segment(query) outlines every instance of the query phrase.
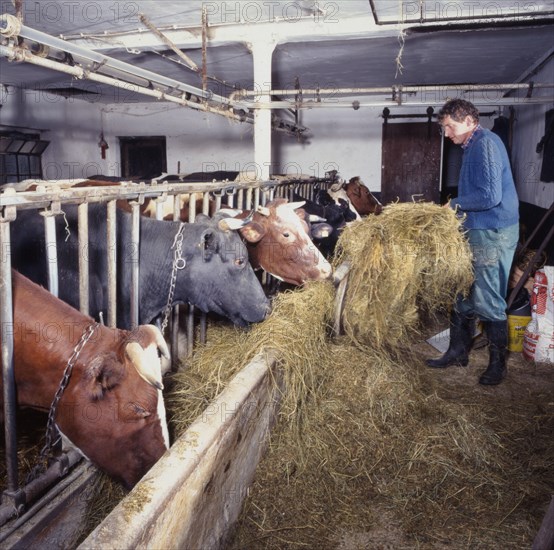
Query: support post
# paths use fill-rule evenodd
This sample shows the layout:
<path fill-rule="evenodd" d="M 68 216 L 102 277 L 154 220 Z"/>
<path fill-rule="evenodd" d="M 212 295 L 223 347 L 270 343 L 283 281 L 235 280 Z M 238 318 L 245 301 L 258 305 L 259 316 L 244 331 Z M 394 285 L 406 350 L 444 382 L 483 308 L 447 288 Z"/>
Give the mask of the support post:
<path fill-rule="evenodd" d="M 254 116 L 254 160 L 256 167 L 258 178 L 262 180 L 268 180 L 270 176 L 271 156 L 271 109 L 255 109 Z M 274 42 L 270 40 L 266 42 L 254 42 L 250 46 L 253 55 L 254 75 L 255 88 L 261 89 L 261 94 L 254 97 L 255 102 L 268 103 L 271 99 L 269 92 L 271 89 L 272 57 L 275 46 Z"/>

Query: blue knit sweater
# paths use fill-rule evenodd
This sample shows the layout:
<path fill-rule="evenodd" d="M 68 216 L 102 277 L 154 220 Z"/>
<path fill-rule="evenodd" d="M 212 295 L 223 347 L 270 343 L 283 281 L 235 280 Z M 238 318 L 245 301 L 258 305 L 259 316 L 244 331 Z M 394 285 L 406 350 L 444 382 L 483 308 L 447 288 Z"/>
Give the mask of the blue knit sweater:
<path fill-rule="evenodd" d="M 498 229 L 518 223 L 519 219 L 518 207 L 519 203 L 511 171 L 510 164 L 506 149 L 500 137 L 487 129 L 479 128 L 474 134 L 470 143 L 464 151 L 458 186 L 458 197 L 451 200 L 451 208 L 457 208 L 462 213 L 467 214 L 463 225 L 468 229 Z"/>

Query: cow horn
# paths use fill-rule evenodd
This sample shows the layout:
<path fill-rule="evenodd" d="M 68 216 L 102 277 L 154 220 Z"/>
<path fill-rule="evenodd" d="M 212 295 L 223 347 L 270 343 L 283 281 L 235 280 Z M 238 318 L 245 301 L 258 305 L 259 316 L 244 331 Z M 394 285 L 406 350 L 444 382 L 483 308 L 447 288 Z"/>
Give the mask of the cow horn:
<path fill-rule="evenodd" d="M 242 210 L 238 209 L 228 208 L 221 208 L 218 213 L 227 217 L 229 217 L 233 218 L 237 216 L 241 213 L 242 213 Z"/>
<path fill-rule="evenodd" d="M 327 221 L 326 218 L 325 218 L 312 214 L 311 213 L 308 217 L 309 222 L 314 223 L 321 222 L 325 222 Z"/>
<path fill-rule="evenodd" d="M 153 324 L 143 325 L 143 327 L 147 329 L 154 336 L 156 344 L 160 353 L 161 353 L 163 357 L 169 360 L 170 358 L 170 353 L 166 342 L 160 330 L 154 325 Z"/>
<path fill-rule="evenodd" d="M 249 215 L 245 219 L 229 218 L 225 218 L 221 219 L 218 223 L 218 227 L 223 231 L 232 230 L 237 230 L 242 228 L 249 224 L 252 220 L 253 214 L 252 210 Z"/>
<path fill-rule="evenodd" d="M 268 217 L 270 216 L 270 212 L 269 208 L 265 207 L 260 205 L 260 206 L 257 207 L 257 212 L 264 216 Z"/>
<path fill-rule="evenodd" d="M 302 207 L 306 204 L 306 201 L 300 201 L 298 202 L 291 202 L 288 204 L 292 207 L 291 208 L 295 210 Z"/>
<path fill-rule="evenodd" d="M 129 342 L 126 347 L 126 352 L 132 362 L 140 377 L 159 390 L 163 390 L 163 385 L 161 379 L 161 369 L 152 369 L 147 365 L 145 363 L 145 353 L 143 348 L 136 342 Z"/>

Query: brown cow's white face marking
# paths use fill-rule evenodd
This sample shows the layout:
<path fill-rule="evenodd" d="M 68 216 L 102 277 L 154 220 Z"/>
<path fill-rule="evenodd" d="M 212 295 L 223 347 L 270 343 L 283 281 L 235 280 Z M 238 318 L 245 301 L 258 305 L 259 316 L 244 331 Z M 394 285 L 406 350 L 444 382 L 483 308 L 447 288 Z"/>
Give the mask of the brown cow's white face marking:
<path fill-rule="evenodd" d="M 161 381 L 164 373 L 167 372 L 169 363 L 168 361 L 162 370 L 162 359 L 159 355 L 157 343 L 153 342 L 143 350 L 144 356 L 145 364 L 149 365 L 156 374 L 156 377 Z M 168 449 L 169 447 L 169 436 L 166 417 L 166 413 L 162 390 L 158 389 L 158 397 L 157 412 L 160 419 L 164 441 Z"/>
<path fill-rule="evenodd" d="M 291 247 L 291 253 L 298 254 L 299 250 L 305 251 L 302 258 L 297 259 L 303 263 L 310 263 L 319 271 L 321 280 L 329 277 L 332 272 L 332 268 L 330 264 L 312 242 L 308 235 L 306 223 L 299 217 L 291 203 L 286 203 L 277 206 L 276 211 L 277 217 L 282 221 L 285 228 L 281 235 L 284 244 Z M 299 202 L 298 207 L 301 207 Z"/>
<path fill-rule="evenodd" d="M 329 189 L 327 192 L 335 202 L 336 204 L 340 204 L 338 199 L 343 199 L 348 203 L 350 210 L 356 214 L 356 220 L 362 220 L 360 215 L 355 208 L 349 198 L 346 191 L 342 187 L 337 190 L 333 190 Z"/>

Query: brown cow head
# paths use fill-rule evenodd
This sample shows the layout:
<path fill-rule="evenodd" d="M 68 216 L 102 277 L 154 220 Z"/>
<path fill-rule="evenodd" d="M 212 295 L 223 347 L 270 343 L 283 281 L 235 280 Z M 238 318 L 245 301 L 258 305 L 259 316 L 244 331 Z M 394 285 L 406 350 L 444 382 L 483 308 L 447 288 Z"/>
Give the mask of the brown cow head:
<path fill-rule="evenodd" d="M 348 197 L 354 207 L 360 215 L 379 214 L 382 212 L 382 205 L 378 200 L 361 181 L 360 177 L 357 176 L 350 179 L 349 183 L 344 186 Z"/>
<path fill-rule="evenodd" d="M 257 209 L 254 214 L 253 220 L 239 231 L 247 242 L 250 259 L 255 268 L 262 268 L 277 278 L 292 284 L 299 285 L 311 280 L 323 280 L 331 277 L 332 269 L 329 263 L 322 255 L 312 242 L 308 234 L 308 226 L 304 218 L 304 211 L 300 209 L 304 203 L 290 203 L 285 199 L 276 199 Z"/>
<path fill-rule="evenodd" d="M 95 353 L 95 343 L 89 342 L 82 353 L 89 349 L 90 360 L 78 374 L 74 372 L 71 382 L 64 393 L 59 405 L 56 421 L 63 435 L 90 460 L 105 472 L 128 488 L 132 488 L 168 448 L 169 443 L 162 392 L 162 378 L 160 355 L 170 358 L 168 349 L 157 328 L 144 324 L 130 333 L 118 330 L 118 340 L 114 341 L 113 328 L 98 338 L 110 338 L 112 348 Z M 99 347 L 104 348 L 105 341 Z"/>
<path fill-rule="evenodd" d="M 161 357 L 169 358 L 169 352 L 159 330 L 150 324 L 128 331 L 93 324 L 93 319 L 81 313 L 17 272 L 12 269 L 13 306 L 14 316 L 13 330 L 14 370 L 18 405 L 44 410 L 49 409 L 58 390 L 65 387 L 57 406 L 55 420 L 62 434 L 87 457 L 100 468 L 130 489 L 161 456 L 169 445 L 165 412 L 161 389 L 162 383 Z M 77 355 L 67 386 L 61 386 L 65 370 L 79 344 L 84 344 Z M 83 340 L 83 335 L 89 335 L 88 340 Z M 87 330 L 94 326 L 92 333 Z"/>

